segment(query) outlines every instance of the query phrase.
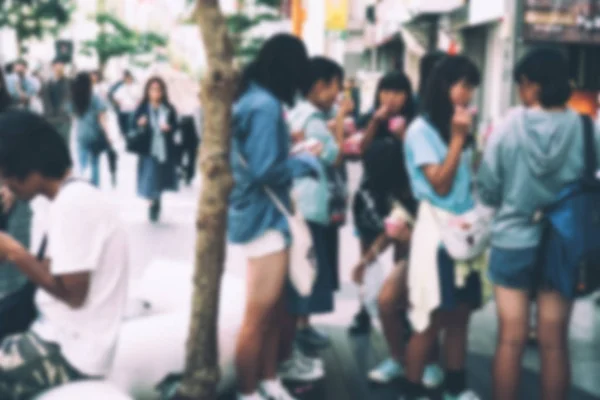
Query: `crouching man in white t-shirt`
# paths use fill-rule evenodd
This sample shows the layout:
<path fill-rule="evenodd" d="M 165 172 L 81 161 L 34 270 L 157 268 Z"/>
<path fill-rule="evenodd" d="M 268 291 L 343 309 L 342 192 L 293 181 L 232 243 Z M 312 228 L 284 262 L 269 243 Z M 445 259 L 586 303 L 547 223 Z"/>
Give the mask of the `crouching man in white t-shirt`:
<path fill-rule="evenodd" d="M 0 234 L 0 256 L 16 265 L 37 286 L 36 303 L 39 315 L 28 331 L 8 338 L 0 346 L 0 400 L 29 399 L 43 390 L 76 380 L 102 377 L 108 373 L 114 357 L 118 333 L 125 306 L 128 282 L 128 250 L 125 233 L 117 212 L 105 195 L 88 183 L 71 178 L 72 162 L 65 142 L 50 124 L 41 117 L 26 111 L 10 111 L 0 114 L 0 179 L 20 198 L 29 200 L 38 195 L 46 196 L 51 202 L 48 222 L 46 256 L 41 262 L 17 241 L 5 234 Z"/>

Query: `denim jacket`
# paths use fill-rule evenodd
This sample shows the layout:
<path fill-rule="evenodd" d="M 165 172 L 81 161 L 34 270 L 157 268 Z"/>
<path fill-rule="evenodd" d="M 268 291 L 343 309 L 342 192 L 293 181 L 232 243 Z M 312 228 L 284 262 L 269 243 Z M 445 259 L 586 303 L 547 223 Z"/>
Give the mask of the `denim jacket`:
<path fill-rule="evenodd" d="M 265 193 L 264 186 L 269 187 L 285 206 L 290 208 L 290 194 L 293 178 L 308 175 L 314 172 L 317 163 L 315 158 L 306 156 L 294 157 L 289 156 L 291 142 L 290 135 L 283 116 L 283 105 L 272 93 L 257 84 L 252 84 L 234 104 L 232 119 L 232 150 L 230 156 L 234 185 L 230 198 L 228 213 L 228 237 L 230 242 L 240 244 L 247 243 L 259 237 L 270 229 L 282 232 L 290 242 L 289 228 L 285 217 L 276 207 Z"/>

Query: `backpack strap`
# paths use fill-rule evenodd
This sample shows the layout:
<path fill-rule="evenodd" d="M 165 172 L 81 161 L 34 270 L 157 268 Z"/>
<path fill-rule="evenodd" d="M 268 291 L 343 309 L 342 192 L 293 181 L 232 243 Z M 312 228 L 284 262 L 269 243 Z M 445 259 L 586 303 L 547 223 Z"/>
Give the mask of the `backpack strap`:
<path fill-rule="evenodd" d="M 598 167 L 597 160 L 596 147 L 593 122 L 589 116 L 581 114 L 581 117 L 583 129 L 584 139 L 584 179 L 587 180 L 592 181 L 596 179 L 596 174 Z"/>

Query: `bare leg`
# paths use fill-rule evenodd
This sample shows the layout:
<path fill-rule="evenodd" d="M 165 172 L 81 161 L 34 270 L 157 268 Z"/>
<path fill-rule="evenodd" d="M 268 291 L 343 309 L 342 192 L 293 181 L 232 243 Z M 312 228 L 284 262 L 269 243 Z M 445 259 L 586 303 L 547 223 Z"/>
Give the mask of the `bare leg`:
<path fill-rule="evenodd" d="M 436 312 L 432 314 L 430 325 L 426 331 L 419 333 L 415 332 L 411 338 L 406 349 L 406 378 L 410 383 L 417 384 L 421 384 L 425 367 L 429 360 L 434 343 L 438 340 L 438 336 L 443 320 L 443 314 Z"/>
<path fill-rule="evenodd" d="M 279 364 L 290 359 L 292 355 L 295 337 L 296 333 L 297 321 L 296 317 L 288 312 L 285 306 L 280 319 L 278 322 L 281 326 L 282 331 L 281 332 L 282 337 L 280 341 L 279 354 L 278 353 Z"/>
<path fill-rule="evenodd" d="M 284 331 L 284 327 L 281 323 L 286 312 L 283 299 L 282 297 L 277 304 L 273 321 L 269 326 L 266 335 L 267 340 L 265 341 L 261 357 L 262 365 L 262 373 L 260 377 L 261 380 L 271 380 L 276 378 L 279 364 L 279 353 L 284 339 L 283 335 Z"/>
<path fill-rule="evenodd" d="M 517 400 L 522 356 L 528 335 L 529 313 L 529 301 L 528 292 L 505 288 L 496 286 L 495 291 L 499 321 L 498 341 L 494 363 L 494 399 L 499 400 Z"/>
<path fill-rule="evenodd" d="M 383 329 L 384 334 L 392 357 L 398 362 L 403 364 L 404 360 L 404 347 L 402 342 L 404 329 L 403 322 L 399 314 L 399 309 L 406 306 L 406 262 L 400 261 L 386 280 L 381 290 L 378 298 L 379 314 Z"/>
<path fill-rule="evenodd" d="M 468 331 L 468 327 L 471 311 L 468 306 L 461 305 L 457 310 L 451 313 L 448 317 L 448 323 L 445 330 L 445 366 L 448 371 L 461 371 L 465 369 L 467 348 Z"/>
<path fill-rule="evenodd" d="M 570 382 L 570 361 L 568 345 L 568 325 L 571 313 L 572 303 L 564 298 L 557 292 L 547 292 L 539 292 L 538 299 L 538 341 L 541 354 L 542 367 L 541 398 L 545 400 L 562 400 L 567 399 Z"/>
<path fill-rule="evenodd" d="M 279 345 L 279 331 L 270 329 L 273 325 L 278 326 L 276 319 L 280 305 L 288 264 L 288 251 L 286 250 L 259 258 L 249 260 L 247 284 L 248 289 L 246 310 L 243 324 L 238 339 L 236 353 L 236 363 L 238 382 L 241 393 L 246 394 L 254 393 L 257 389 L 262 365 L 273 365 L 277 360 L 261 360 L 266 344 L 273 342 Z M 277 335 L 274 341 L 267 334 Z"/>

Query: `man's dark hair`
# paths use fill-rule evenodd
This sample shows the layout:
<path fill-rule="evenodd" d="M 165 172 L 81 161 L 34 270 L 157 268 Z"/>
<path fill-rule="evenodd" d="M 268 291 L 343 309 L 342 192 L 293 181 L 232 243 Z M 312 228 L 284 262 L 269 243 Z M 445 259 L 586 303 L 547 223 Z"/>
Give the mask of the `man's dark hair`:
<path fill-rule="evenodd" d="M 537 48 L 526 54 L 516 65 L 514 71 L 514 79 L 516 83 L 521 83 L 523 78 L 540 85 L 539 101 L 543 107 L 547 108 L 564 106 L 568 101 L 572 93 L 572 88 L 570 82 L 569 67 L 567 59 L 557 50 L 549 48 Z"/>
<path fill-rule="evenodd" d="M 66 64 L 65 60 L 62 58 L 58 56 L 52 60 L 52 66 L 56 65 L 57 64 Z"/>
<path fill-rule="evenodd" d="M 312 57 L 309 62 L 309 76 L 304 93 L 306 96 L 318 81 L 323 81 L 329 85 L 336 78 L 341 86 L 344 80 L 344 70 L 339 64 L 332 60 L 325 57 Z"/>
<path fill-rule="evenodd" d="M 278 34 L 265 41 L 257 57 L 243 71 L 237 95 L 239 98 L 249 88 L 252 83 L 257 83 L 272 93 L 276 98 L 290 106 L 293 105 L 298 92 L 306 90 L 309 60 L 305 45 L 300 39 L 289 34 Z"/>
<path fill-rule="evenodd" d="M 0 114 L 0 169 L 5 177 L 16 178 L 22 180 L 26 179 L 29 175 L 36 172 L 47 178 L 56 179 L 62 179 L 72 166 L 72 162 L 67 145 L 64 140 L 51 124 L 45 120 L 42 116 L 26 110 L 12 109 Z"/>
<path fill-rule="evenodd" d="M 123 79 L 129 78 L 133 79 L 134 78 L 133 75 L 130 70 L 124 70 L 123 75 Z"/>
<path fill-rule="evenodd" d="M 26 60 L 22 59 L 19 59 L 14 62 L 14 65 L 21 65 L 27 68 L 28 66 L 28 64 Z"/>

